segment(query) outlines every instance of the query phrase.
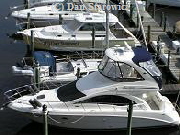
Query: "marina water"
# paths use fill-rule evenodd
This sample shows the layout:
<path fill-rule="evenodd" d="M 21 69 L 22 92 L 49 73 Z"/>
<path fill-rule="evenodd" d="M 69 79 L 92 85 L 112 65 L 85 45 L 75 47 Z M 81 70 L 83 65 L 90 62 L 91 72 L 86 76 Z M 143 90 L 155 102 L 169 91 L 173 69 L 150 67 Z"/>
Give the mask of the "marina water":
<path fill-rule="evenodd" d="M 15 5 L 21 5 L 23 2 L 23 0 L 17 0 L 19 1 L 11 0 L 2 0 L 0 6 L 0 105 L 2 105 L 4 100 L 3 93 L 4 92 L 9 89 L 24 85 L 29 83 L 28 78 L 13 77 L 11 71 L 11 66 L 16 64 L 17 61 L 20 61 L 26 52 L 26 45 L 22 42 L 16 41 L 9 37 L 13 33 L 15 33 L 18 29 L 15 24 L 15 20 L 9 16 L 10 11 L 10 7 L 12 7 Z M 43 135 L 43 125 L 33 122 L 19 114 L 9 109 L 5 109 L 0 111 L 0 135 Z M 76 135 L 80 134 L 87 135 L 102 134 L 125 135 L 127 130 L 113 131 L 77 131 L 62 129 L 54 127 L 49 127 L 49 135 Z M 137 129 L 132 131 L 132 135 L 180 135 L 180 131 L 178 128 L 166 127 L 168 128 L 145 129 Z M 160 12 L 164 11 L 168 17 L 169 25 L 173 26 L 176 21 L 180 20 L 179 11 L 180 13 L 180 8 L 164 7 L 158 7 L 156 17 L 157 21 L 159 21 Z"/>

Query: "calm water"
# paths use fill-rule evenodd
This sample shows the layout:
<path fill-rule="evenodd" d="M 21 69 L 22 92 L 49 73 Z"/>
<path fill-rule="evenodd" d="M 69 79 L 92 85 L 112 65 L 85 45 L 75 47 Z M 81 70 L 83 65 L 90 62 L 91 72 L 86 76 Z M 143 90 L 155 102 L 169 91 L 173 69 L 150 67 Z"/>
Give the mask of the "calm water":
<path fill-rule="evenodd" d="M 17 29 L 15 25 L 15 21 L 11 18 L 5 19 L 5 18 L 8 14 L 10 12 L 9 7 L 11 7 L 15 5 L 19 5 L 23 3 L 22 0 L 1 0 L 0 9 L 0 90 L 1 88 L 0 95 L 0 105 L 2 105 L 3 101 L 3 92 L 9 89 L 17 87 L 27 83 L 26 79 L 22 78 L 13 77 L 11 73 L 11 66 L 16 64 L 16 62 L 21 60 L 21 58 L 25 55 L 26 51 L 26 47 L 23 43 L 16 41 L 14 41 L 6 35 L 11 34 L 17 31 Z M 5 110 L 1 111 L 0 112 L 0 135 L 43 135 L 43 129 L 41 124 L 33 123 L 31 121 L 15 112 L 12 111 L 8 109 Z M 125 135 L 127 131 L 105 132 L 100 132 L 74 131 L 61 129 L 59 128 L 49 127 L 49 135 L 75 135 L 80 134 L 84 135 L 105 134 L 110 135 L 108 134 Z M 135 135 L 180 135 L 180 131 L 176 128 L 156 128 L 158 129 L 153 129 L 133 130 L 131 134 Z M 180 8 L 174 8 L 160 7 L 158 10 L 157 19 L 158 17 L 160 12 L 163 11 L 167 13 L 169 22 L 170 20 L 170 22 L 171 27 L 176 21 L 180 20 L 180 15 L 179 17 L 180 9 Z"/>

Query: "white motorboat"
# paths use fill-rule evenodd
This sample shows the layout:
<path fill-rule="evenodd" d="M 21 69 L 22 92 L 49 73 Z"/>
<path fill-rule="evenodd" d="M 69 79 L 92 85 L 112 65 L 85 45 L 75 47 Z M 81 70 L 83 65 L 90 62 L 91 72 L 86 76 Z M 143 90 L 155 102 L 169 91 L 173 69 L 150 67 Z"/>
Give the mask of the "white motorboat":
<path fill-rule="evenodd" d="M 68 0 L 29 0 L 30 7 L 34 7 L 47 5 L 51 5 L 56 3 L 60 3 Z M 78 1 L 90 3 L 92 2 L 99 3 L 105 3 L 105 0 L 73 0 L 73 2 L 80 2 Z"/>
<path fill-rule="evenodd" d="M 76 15 L 64 15 L 62 16 L 64 20 L 63 24 L 62 25 L 58 25 L 36 28 L 28 29 L 20 32 L 18 33 L 22 33 L 24 41 L 28 44 L 31 44 L 31 31 L 34 31 L 34 42 L 35 48 L 41 49 L 54 50 L 90 50 L 99 49 L 104 50 L 107 46 L 105 42 L 106 36 L 106 29 L 105 31 L 106 23 L 106 17 L 105 13 L 80 13 Z M 131 46 L 133 46 L 140 43 L 132 33 L 131 33 L 119 22 L 117 17 L 110 13 L 109 16 L 110 29 L 108 30 L 109 32 L 109 40 L 110 46 L 113 46 L 117 44 L 123 45 L 127 43 Z M 95 43 L 93 46 L 93 37 L 95 39 Z M 94 33 L 93 35 L 93 30 L 95 31 Z"/>
<path fill-rule="evenodd" d="M 102 59 L 80 59 L 74 60 L 69 58 L 67 59 L 59 59 L 54 57 L 51 53 L 44 51 L 35 51 L 33 57 L 34 57 L 34 61 L 39 64 L 37 68 L 39 69 L 39 72 L 40 82 L 54 82 L 67 83 L 76 80 L 80 77 L 86 76 L 87 75 L 95 71 L 97 71 L 97 68 L 101 60 Z M 24 57 L 21 64 L 15 65 L 17 66 L 12 66 L 12 71 L 14 75 L 23 76 L 34 76 L 35 71 L 32 59 L 31 57 Z"/>
<path fill-rule="evenodd" d="M 176 7 L 180 7 L 180 0 L 148 0 L 149 5 L 151 3 L 162 5 L 171 6 Z"/>
<path fill-rule="evenodd" d="M 161 73 L 153 62 L 149 54 L 145 48 L 133 48 L 132 50 L 129 48 L 116 46 L 108 49 L 105 51 L 105 55 L 99 67 L 99 71 L 90 74 L 83 78 L 56 89 L 48 90 L 43 90 L 39 92 L 28 95 L 21 96 L 21 93 L 16 92 L 11 96 L 12 90 L 9 91 L 4 94 L 12 101 L 8 105 L 8 107 L 25 115 L 38 122 L 43 122 L 43 117 L 44 113 L 42 110 L 42 105 L 47 105 L 48 122 L 49 124 L 61 127 L 77 129 L 99 130 L 114 129 L 126 128 L 128 113 L 127 111 L 129 102 L 133 102 L 132 127 L 135 128 L 146 128 L 150 127 L 179 125 L 180 121 L 179 115 L 170 101 L 164 96 L 163 96 L 158 92 L 161 88 Z M 17 96 L 19 98 L 13 99 Z"/>
<path fill-rule="evenodd" d="M 74 9 L 76 5 L 77 6 L 78 6 L 83 5 L 78 1 L 80 0 L 65 0 L 65 1 L 52 4 L 53 5 L 48 5 L 26 9 L 21 10 L 12 12 L 12 17 L 14 17 L 17 21 L 20 24 L 27 23 L 28 21 L 28 14 L 30 14 L 30 17 L 29 17 L 31 25 L 36 27 L 53 25 L 57 25 L 61 23 L 61 15 L 66 14 L 75 14 L 87 11 L 86 8 L 88 6 L 85 6 L 84 4 L 84 8 Z M 97 0 L 84 0 L 87 5 L 88 5 L 88 3 L 100 5 L 105 4 L 105 0 L 101 1 Z M 95 10 L 91 10 L 92 12 Z"/>
<path fill-rule="evenodd" d="M 47 5 L 51 5 L 55 3 L 63 2 L 65 0 L 29 0 L 29 3 L 30 7 L 34 7 Z"/>

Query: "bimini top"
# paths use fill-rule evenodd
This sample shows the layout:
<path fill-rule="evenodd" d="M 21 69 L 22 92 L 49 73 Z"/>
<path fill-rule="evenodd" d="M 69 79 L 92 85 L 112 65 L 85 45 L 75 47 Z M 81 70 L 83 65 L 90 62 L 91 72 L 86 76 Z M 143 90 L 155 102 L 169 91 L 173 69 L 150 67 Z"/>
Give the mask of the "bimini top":
<path fill-rule="evenodd" d="M 151 60 L 152 58 L 151 54 L 148 52 L 146 48 L 142 48 L 139 47 L 131 49 L 133 50 L 134 54 L 135 55 L 132 59 L 134 63 L 145 62 Z"/>
<path fill-rule="evenodd" d="M 35 51 L 34 54 L 34 58 L 37 63 L 38 61 L 39 66 L 49 66 L 50 68 L 50 72 L 56 72 L 56 61 L 54 57 L 51 53 L 44 51 Z"/>
<path fill-rule="evenodd" d="M 132 49 L 124 47 L 120 47 L 116 46 L 118 47 L 113 47 L 106 50 L 105 52 L 106 56 L 107 56 L 113 60 L 115 61 L 127 63 L 128 65 L 128 63 L 132 63 L 133 62 L 137 64 L 137 63 L 142 62 L 150 61 L 152 58 L 151 54 L 148 52 L 146 48 L 140 47 L 132 48 Z"/>

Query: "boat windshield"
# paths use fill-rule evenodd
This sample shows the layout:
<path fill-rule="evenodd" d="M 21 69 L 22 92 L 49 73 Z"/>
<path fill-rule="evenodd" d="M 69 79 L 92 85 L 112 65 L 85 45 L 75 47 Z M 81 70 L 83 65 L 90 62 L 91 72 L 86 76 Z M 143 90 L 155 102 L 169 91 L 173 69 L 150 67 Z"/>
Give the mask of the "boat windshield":
<path fill-rule="evenodd" d="M 161 76 L 161 73 L 158 68 L 152 60 L 149 61 L 144 62 L 140 62 L 139 65 L 144 68 L 147 72 L 153 76 Z"/>
<path fill-rule="evenodd" d="M 86 96 L 86 95 L 79 91 L 76 87 L 76 82 L 78 81 L 74 81 L 68 84 L 58 88 L 57 92 L 57 96 L 59 100 L 64 102 L 71 101 L 78 99 L 82 97 Z"/>
<path fill-rule="evenodd" d="M 74 31 L 78 30 L 82 23 L 78 22 L 80 21 L 75 20 L 71 20 L 71 21 L 66 22 L 68 23 L 64 22 L 63 21 L 63 25 L 62 25 L 65 30 L 70 31 Z"/>
<path fill-rule="evenodd" d="M 113 61 L 113 60 L 109 58 L 105 55 L 101 63 L 98 68 L 99 68 L 99 72 L 103 75 L 109 78 L 114 81 L 132 81 L 141 80 L 143 79 L 134 68 L 126 64 L 121 62 Z"/>

